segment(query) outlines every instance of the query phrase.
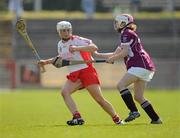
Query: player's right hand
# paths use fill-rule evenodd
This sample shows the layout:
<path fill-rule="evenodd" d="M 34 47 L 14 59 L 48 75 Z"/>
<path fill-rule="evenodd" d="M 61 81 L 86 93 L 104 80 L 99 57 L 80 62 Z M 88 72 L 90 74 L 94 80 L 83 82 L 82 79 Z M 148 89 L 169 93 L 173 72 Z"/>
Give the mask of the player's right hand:
<path fill-rule="evenodd" d="M 48 60 L 40 60 L 39 62 L 38 60 L 38 65 L 44 65 L 48 64 L 47 61 Z"/>
<path fill-rule="evenodd" d="M 69 49 L 70 52 L 72 53 L 76 51 L 77 51 L 78 47 L 77 49 L 77 46 L 70 46 Z"/>

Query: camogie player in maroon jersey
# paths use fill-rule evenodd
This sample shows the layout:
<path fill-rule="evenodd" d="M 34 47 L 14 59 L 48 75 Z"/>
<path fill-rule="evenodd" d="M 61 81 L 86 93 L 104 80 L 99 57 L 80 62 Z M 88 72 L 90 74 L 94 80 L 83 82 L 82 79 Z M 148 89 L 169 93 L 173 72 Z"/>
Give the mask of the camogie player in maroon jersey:
<path fill-rule="evenodd" d="M 69 73 L 67 76 L 67 79 L 61 91 L 61 94 L 67 107 L 72 114 L 73 118 L 72 119 L 67 121 L 68 126 L 69 125 L 81 125 L 85 122 L 81 116 L 81 115 L 75 102 L 71 95 L 78 90 L 84 88 L 86 88 L 89 93 L 98 104 L 111 116 L 113 121 L 117 124 L 119 125 L 123 124 L 123 123 L 115 111 L 113 106 L 104 98 L 102 94 L 98 75 L 92 63 L 86 63 L 88 64 L 83 63 L 85 64 L 81 64 L 69 66 L 68 65 Z M 96 45 L 92 42 L 92 40 L 78 36 L 72 34 L 72 26 L 70 22 L 66 21 L 61 21 L 57 23 L 57 32 L 58 32 L 61 39 L 58 43 L 57 50 L 58 48 L 58 56 L 66 60 L 93 60 L 91 53 L 97 50 L 98 49 Z M 44 65 L 49 64 L 53 64 L 53 58 L 49 58 L 51 59 L 42 60 L 38 63 Z M 92 115 L 94 115 L 93 111 L 92 113 L 91 111 Z"/>
<path fill-rule="evenodd" d="M 129 115 L 125 120 L 125 122 L 129 122 L 141 116 L 133 100 L 133 98 L 130 91 L 127 87 L 131 84 L 134 84 L 134 99 L 138 102 L 148 115 L 150 117 L 152 125 L 153 124 L 161 124 L 162 122 L 160 118 L 156 112 L 155 112 L 153 107 L 151 103 L 144 97 L 144 91 L 146 87 L 147 82 L 148 82 L 152 79 L 155 72 L 155 68 L 154 64 L 149 55 L 144 49 L 139 37 L 136 32 L 136 26 L 134 22 L 134 20 L 132 16 L 128 14 L 123 14 L 115 16 L 114 29 L 120 33 L 120 44 L 117 48 L 113 53 L 100 53 L 96 52 L 93 54 L 97 57 L 102 58 L 107 58 L 107 62 L 110 63 L 114 63 L 114 61 L 123 58 L 127 69 L 127 72 L 119 82 L 117 86 L 123 100 L 130 111 Z"/>

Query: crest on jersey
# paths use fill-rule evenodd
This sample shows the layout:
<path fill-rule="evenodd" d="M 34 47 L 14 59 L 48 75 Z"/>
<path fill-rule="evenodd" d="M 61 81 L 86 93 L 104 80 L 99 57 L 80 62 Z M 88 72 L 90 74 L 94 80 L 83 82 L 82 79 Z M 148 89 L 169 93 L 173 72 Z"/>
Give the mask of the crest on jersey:
<path fill-rule="evenodd" d="M 128 36 L 126 35 L 122 37 L 122 42 L 128 42 Z"/>

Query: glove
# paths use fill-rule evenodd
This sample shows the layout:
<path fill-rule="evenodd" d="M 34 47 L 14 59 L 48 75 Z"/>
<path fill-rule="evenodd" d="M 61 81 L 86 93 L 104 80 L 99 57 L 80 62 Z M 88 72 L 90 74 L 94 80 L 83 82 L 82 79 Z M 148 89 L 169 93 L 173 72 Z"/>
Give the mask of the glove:
<path fill-rule="evenodd" d="M 62 62 L 61 58 L 57 56 L 58 57 L 54 57 L 52 61 L 52 65 L 56 67 L 56 68 L 60 68 L 62 64 Z"/>
<path fill-rule="evenodd" d="M 70 65 L 70 61 L 66 60 L 63 59 L 57 56 L 57 57 L 54 58 L 52 64 L 53 65 L 57 68 L 58 68 Z"/>

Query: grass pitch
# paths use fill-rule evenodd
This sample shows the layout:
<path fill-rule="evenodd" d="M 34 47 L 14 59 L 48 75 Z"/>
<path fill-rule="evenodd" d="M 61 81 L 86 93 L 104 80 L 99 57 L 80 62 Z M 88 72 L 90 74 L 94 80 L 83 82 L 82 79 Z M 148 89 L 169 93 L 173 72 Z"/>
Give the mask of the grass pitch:
<path fill-rule="evenodd" d="M 80 91 L 74 94 L 73 97 L 77 103 L 79 110 L 86 122 L 84 126 L 67 126 L 66 123 L 67 120 L 71 119 L 71 115 L 67 109 L 64 103 L 62 98 L 58 92 L 60 90 L 34 90 L 17 90 L 10 92 L 0 92 L 0 137 L 3 138 L 72 138 L 115 138 L 119 137 L 124 138 L 180 138 L 180 91 L 167 91 L 150 90 L 145 93 L 146 97 L 152 102 L 155 108 L 160 115 L 163 121 L 163 125 L 153 125 L 149 124 L 150 120 L 138 104 L 141 113 L 141 117 L 134 121 L 123 126 L 118 126 L 113 123 L 111 119 L 97 104 L 90 96 L 86 91 Z M 120 116 L 124 118 L 128 115 L 128 111 L 121 99 L 119 93 L 115 90 L 107 90 L 102 93 L 111 102 Z"/>

